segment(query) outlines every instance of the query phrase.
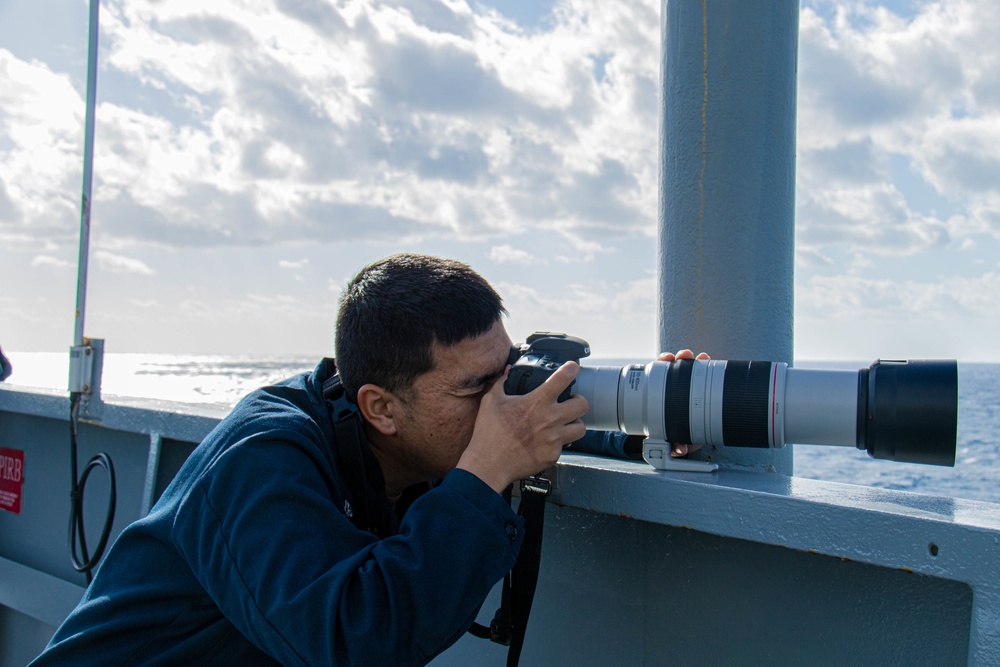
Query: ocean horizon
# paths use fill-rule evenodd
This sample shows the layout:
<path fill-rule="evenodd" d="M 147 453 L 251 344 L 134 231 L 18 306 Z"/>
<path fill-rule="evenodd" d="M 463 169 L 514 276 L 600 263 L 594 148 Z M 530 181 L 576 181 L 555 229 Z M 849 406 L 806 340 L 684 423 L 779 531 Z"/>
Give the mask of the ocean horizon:
<path fill-rule="evenodd" d="M 837 482 L 1000 503 L 1000 363 L 959 363 L 959 419 L 955 468 L 914 464 L 871 459 L 866 453 L 849 447 L 794 445 L 794 476 Z M 252 390 L 313 369 L 321 355 L 106 353 L 103 371 L 102 395 L 140 397 L 229 408 Z M 14 366 L 7 384 L 66 391 L 68 378 L 68 353 L 4 351 Z M 796 367 L 853 370 L 869 366 L 870 361 L 797 361 Z M 596 358 L 583 360 L 586 365 L 619 366 L 640 361 L 635 359 Z"/>

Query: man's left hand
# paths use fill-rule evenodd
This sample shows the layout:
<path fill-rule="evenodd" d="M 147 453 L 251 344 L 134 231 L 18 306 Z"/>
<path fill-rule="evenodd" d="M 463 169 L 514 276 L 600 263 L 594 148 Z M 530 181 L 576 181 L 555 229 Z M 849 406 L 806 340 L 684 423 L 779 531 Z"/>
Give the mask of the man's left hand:
<path fill-rule="evenodd" d="M 657 361 L 671 361 L 687 359 L 710 360 L 709 355 L 703 352 L 695 356 L 692 350 L 688 349 L 684 349 L 674 353 L 662 353 L 658 355 Z M 685 456 L 689 453 L 695 451 L 702 446 L 699 444 L 682 444 L 672 443 L 671 452 L 671 457 L 677 458 Z"/>

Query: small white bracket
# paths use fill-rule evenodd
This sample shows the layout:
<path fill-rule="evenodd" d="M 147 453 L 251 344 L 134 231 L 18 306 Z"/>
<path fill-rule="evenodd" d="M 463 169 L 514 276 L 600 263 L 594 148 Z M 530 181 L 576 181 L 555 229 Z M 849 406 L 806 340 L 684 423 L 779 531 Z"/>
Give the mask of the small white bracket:
<path fill-rule="evenodd" d="M 690 472 L 711 472 L 718 469 L 719 465 L 709 462 L 670 457 L 672 445 L 666 441 L 647 438 L 643 445 L 643 457 L 647 463 L 659 470 L 664 470 Z"/>
<path fill-rule="evenodd" d="M 87 420 L 100 421 L 103 415 L 103 402 L 101 396 L 101 386 L 103 371 L 104 339 L 94 339 L 84 338 L 83 345 L 70 347 L 69 380 L 69 392 L 80 394 L 80 417 Z"/>
<path fill-rule="evenodd" d="M 71 347 L 70 352 L 69 375 L 69 391 L 74 393 L 87 394 L 91 392 L 93 384 L 93 375 L 95 355 L 93 347 L 88 344 Z"/>

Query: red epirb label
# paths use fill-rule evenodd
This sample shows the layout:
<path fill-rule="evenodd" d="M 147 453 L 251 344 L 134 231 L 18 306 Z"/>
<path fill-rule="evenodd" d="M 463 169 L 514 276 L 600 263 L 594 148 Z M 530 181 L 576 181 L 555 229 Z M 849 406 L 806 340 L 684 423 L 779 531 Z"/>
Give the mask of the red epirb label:
<path fill-rule="evenodd" d="M 19 514 L 21 513 L 21 503 L 23 488 L 25 453 L 20 450 L 0 447 L 0 509 Z"/>

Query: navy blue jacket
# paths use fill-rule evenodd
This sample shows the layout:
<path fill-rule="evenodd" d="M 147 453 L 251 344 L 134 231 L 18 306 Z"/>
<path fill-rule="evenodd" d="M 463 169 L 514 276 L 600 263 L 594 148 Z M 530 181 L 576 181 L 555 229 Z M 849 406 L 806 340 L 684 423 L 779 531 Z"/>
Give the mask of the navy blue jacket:
<path fill-rule="evenodd" d="M 471 473 L 453 469 L 440 484 L 416 499 L 399 522 L 386 498 L 380 472 L 375 476 L 380 518 L 388 534 L 380 538 L 352 523 L 355 508 L 365 500 L 352 497 L 322 392 L 322 383 L 333 371 L 332 361 L 324 360 L 314 372 L 253 392 L 197 447 L 149 514 L 122 531 L 76 609 L 59 628 L 45 651 L 32 665 L 300 665 L 422 665 L 456 641 L 466 631 L 491 588 L 515 564 L 524 525 L 496 493 Z"/>

